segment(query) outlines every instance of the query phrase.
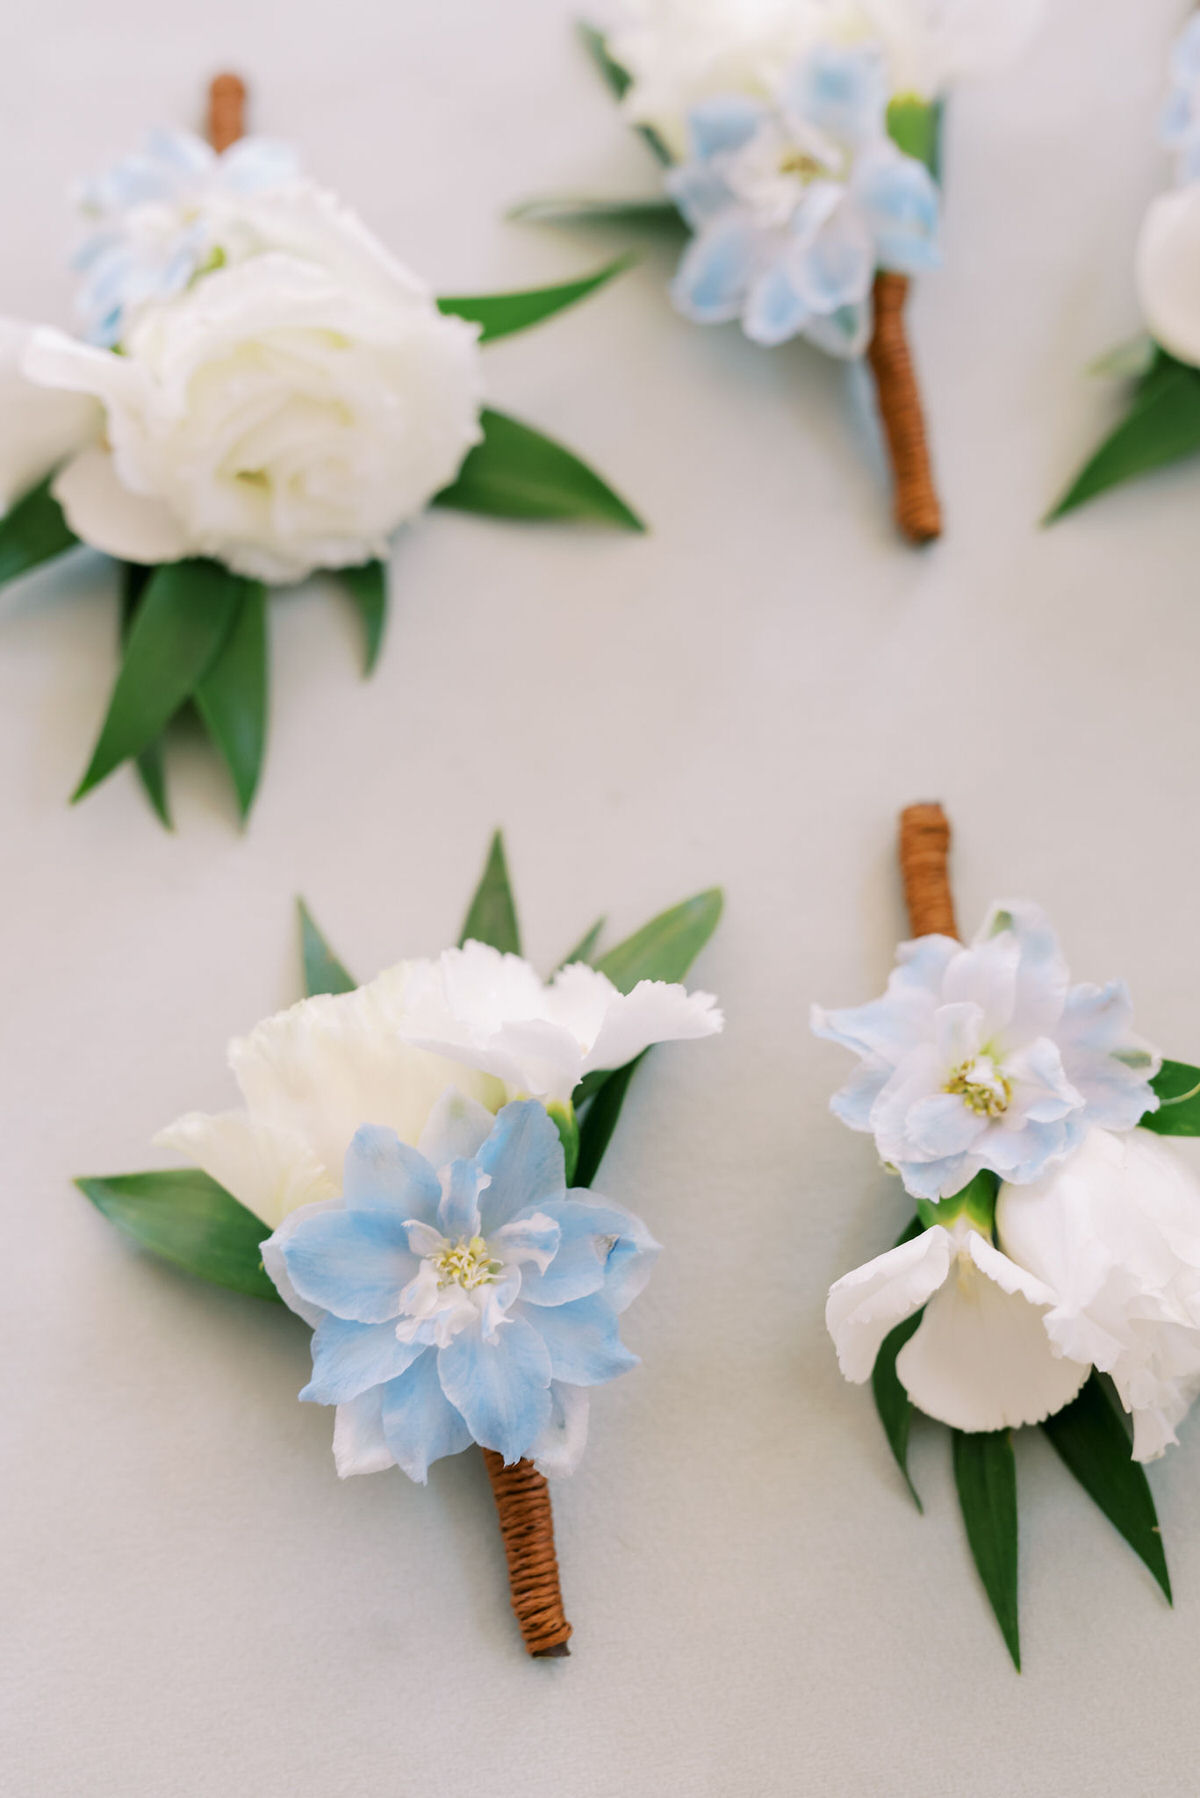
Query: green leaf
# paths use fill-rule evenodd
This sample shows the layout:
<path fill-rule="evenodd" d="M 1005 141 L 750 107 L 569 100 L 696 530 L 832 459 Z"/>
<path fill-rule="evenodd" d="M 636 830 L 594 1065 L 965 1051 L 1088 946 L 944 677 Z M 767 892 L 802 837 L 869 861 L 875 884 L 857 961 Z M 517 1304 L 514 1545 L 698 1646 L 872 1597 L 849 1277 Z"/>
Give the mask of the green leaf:
<path fill-rule="evenodd" d="M 356 982 L 333 952 L 312 917 L 303 899 L 297 898 L 297 904 L 300 924 L 305 996 L 346 993 L 355 989 Z"/>
<path fill-rule="evenodd" d="M 676 984 L 684 979 L 697 955 L 710 939 L 720 919 L 723 907 L 723 891 L 713 887 L 662 913 L 605 954 L 595 965 L 624 993 L 630 993 L 640 980 L 658 980 Z"/>
<path fill-rule="evenodd" d="M 503 952 L 519 955 L 521 951 L 518 921 L 507 868 L 502 834 L 498 829 L 493 835 L 482 875 L 471 901 L 459 940 L 460 947 L 471 939 L 487 944 Z"/>
<path fill-rule="evenodd" d="M 928 102 L 910 94 L 894 97 L 887 107 L 887 130 L 893 141 L 901 151 L 922 163 L 935 181 L 940 179 L 940 144 L 942 120 L 941 102 Z"/>
<path fill-rule="evenodd" d="M 338 570 L 340 578 L 352 597 L 362 619 L 365 637 L 364 675 L 368 676 L 373 672 L 381 649 L 386 621 L 388 600 L 388 565 L 382 561 L 376 560 L 363 564 Z"/>
<path fill-rule="evenodd" d="M 239 610 L 222 648 L 195 688 L 193 698 L 207 732 L 224 759 L 232 777 L 242 820 L 248 815 L 259 780 L 266 740 L 268 683 L 267 594 L 262 582 L 244 582 Z"/>
<path fill-rule="evenodd" d="M 627 254 L 615 259 L 593 274 L 573 281 L 537 289 L 475 297 L 443 297 L 437 301 L 440 312 L 478 322 L 482 327 L 479 341 L 483 343 L 526 329 L 582 300 L 632 265 L 636 259 Z"/>
<path fill-rule="evenodd" d="M 505 217 L 514 222 L 576 225 L 611 224 L 632 228 L 649 227 L 667 227 L 682 234 L 686 227 L 675 203 L 667 197 L 625 198 L 611 199 L 580 194 L 537 196 L 510 208 Z"/>
<path fill-rule="evenodd" d="M 51 476 L 17 502 L 0 521 L 0 586 L 45 561 L 57 556 L 76 545 L 80 541 L 67 524 L 62 509 L 50 493 Z"/>
<path fill-rule="evenodd" d="M 1108 489 L 1200 451 L 1200 372 L 1163 355 L 1143 380 L 1129 412 L 1082 470 L 1046 518 L 1051 523 Z"/>
<path fill-rule="evenodd" d="M 595 473 L 563 446 L 510 416 L 485 408 L 480 416 L 484 439 L 468 453 L 454 482 L 434 497 L 435 505 L 495 516 L 528 519 L 573 519 L 604 523 L 638 531 L 645 528 L 629 506 Z"/>
<path fill-rule="evenodd" d="M 1020 1659 L 1017 1585 L 1018 1573 L 1018 1527 L 1015 1459 L 1010 1430 L 969 1434 L 954 1429 L 952 1433 L 954 1473 L 964 1522 L 973 1557 L 1015 1667 L 1020 1671 Z"/>
<path fill-rule="evenodd" d="M 576 1184 L 580 1145 L 580 1129 L 573 1107 L 554 1100 L 545 1109 L 558 1131 L 564 1154 L 564 1172 L 565 1184 L 568 1189 Z"/>
<path fill-rule="evenodd" d="M 166 789 L 165 766 L 165 733 L 157 738 L 135 758 L 136 771 L 153 809 L 166 829 L 173 830 Z M 121 567 L 121 643 L 124 648 L 138 606 L 150 577 L 151 569 L 142 564 L 124 563 Z"/>
<path fill-rule="evenodd" d="M 205 1280 L 263 1299 L 278 1300 L 278 1294 L 262 1266 L 260 1245 L 272 1230 L 208 1176 L 195 1168 L 76 1180 L 75 1184 L 117 1228 L 144 1248 Z"/>
<path fill-rule="evenodd" d="M 1161 1070 L 1150 1082 L 1161 1103 L 1159 1109 L 1146 1113 L 1140 1120 L 1140 1126 L 1158 1134 L 1189 1136 L 1200 1135 L 1200 1069 L 1180 1062 L 1164 1061 Z"/>
<path fill-rule="evenodd" d="M 617 100 L 622 99 L 631 84 L 631 77 L 626 69 L 611 56 L 604 35 L 586 23 L 580 23 L 578 28 L 581 41 L 606 84 Z M 666 165 L 673 159 L 658 133 L 648 126 L 638 126 L 637 130 L 660 161 Z"/>
<path fill-rule="evenodd" d="M 647 1051 L 612 1073 L 604 1073 L 579 1125 L 579 1150 L 574 1182 L 580 1187 L 589 1187 L 595 1178 L 617 1123 L 632 1077 Z"/>
<path fill-rule="evenodd" d="M 164 565 L 153 573 L 136 613 L 107 715 L 89 765 L 72 798 L 77 801 L 108 776 L 119 764 L 151 746 L 215 660 L 229 632 L 247 583 L 214 562 L 193 560 Z"/>
<path fill-rule="evenodd" d="M 877 1411 L 891 1450 L 917 1508 L 923 1512 L 923 1506 L 910 1475 L 907 1464 L 907 1453 L 913 1407 L 896 1371 L 896 1362 L 900 1351 L 919 1325 L 923 1309 L 893 1329 L 885 1339 L 878 1352 L 872 1373 L 872 1386 Z M 919 1218 L 914 1218 L 901 1234 L 894 1246 L 898 1247 L 920 1234 L 924 1227 Z"/>
<path fill-rule="evenodd" d="M 1164 1549 L 1151 1490 L 1143 1467 L 1132 1459 L 1130 1440 L 1123 1422 L 1094 1370 L 1074 1402 L 1040 1425 L 1065 1465 L 1146 1565 L 1170 1604 L 1172 1596 Z"/>
<path fill-rule="evenodd" d="M 571 951 L 556 965 L 560 969 L 576 962 L 589 962 L 606 920 L 602 915 L 590 928 Z"/>

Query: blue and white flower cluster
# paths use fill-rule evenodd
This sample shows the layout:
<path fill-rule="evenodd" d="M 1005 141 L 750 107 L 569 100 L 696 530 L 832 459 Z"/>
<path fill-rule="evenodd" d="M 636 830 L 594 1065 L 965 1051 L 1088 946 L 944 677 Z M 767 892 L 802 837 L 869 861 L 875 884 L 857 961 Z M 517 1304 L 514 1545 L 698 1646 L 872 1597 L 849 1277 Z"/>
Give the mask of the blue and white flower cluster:
<path fill-rule="evenodd" d="M 1170 87 L 1161 122 L 1160 133 L 1163 144 L 1177 155 L 1177 179 L 1180 185 L 1200 178 L 1200 15 L 1193 15 L 1172 48 L 1169 65 Z"/>
<path fill-rule="evenodd" d="M 879 48 L 821 45 L 802 57 L 789 71 L 773 104 L 738 93 L 703 101 L 688 114 L 689 158 L 667 176 L 668 189 L 695 235 L 683 258 L 671 292 L 681 312 L 702 324 L 740 319 L 747 336 L 768 346 L 801 334 L 832 354 L 850 358 L 864 352 L 872 324 L 871 286 L 878 268 L 913 274 L 938 264 L 939 197 L 936 186 L 924 164 L 900 151 L 886 130 L 889 90 L 886 60 Z"/>
<path fill-rule="evenodd" d="M 74 265 L 84 278 L 76 303 L 89 341 L 107 346 L 119 344 L 137 310 L 149 302 L 167 300 L 183 292 L 200 271 L 222 254 L 213 232 L 213 204 L 223 197 L 263 195 L 283 188 L 300 176 L 298 158 L 290 146 L 267 139 L 246 136 L 220 155 L 195 134 L 158 128 L 148 135 L 143 151 L 125 157 L 79 191 L 80 210 L 94 226 L 75 254 Z"/>
<path fill-rule="evenodd" d="M 832 1110 L 851 1128 L 873 1134 L 882 1160 L 896 1168 L 910 1194 L 931 1202 L 957 1194 L 984 1169 L 1016 1185 L 1034 1180 L 1077 1148 L 1090 1128 L 1127 1131 L 1159 1103 L 1149 1083 L 1162 1064 L 1156 1053 L 1130 1030 L 1131 1004 L 1125 983 L 1072 986 L 1057 939 L 1043 912 L 1031 903 L 995 905 L 971 946 L 934 934 L 902 945 L 885 996 L 860 1007 L 832 1012 L 813 1007 L 814 1032 L 852 1049 L 863 1062 L 855 1078 L 832 1099 Z"/>
<path fill-rule="evenodd" d="M 533 1100 L 508 1103 L 497 1116 L 452 1090 L 436 1108 L 416 1150 L 389 1128 L 362 1126 L 347 1151 L 342 1196 L 295 1209 L 263 1247 L 263 1262 L 287 1303 L 314 1325 L 312 1378 L 300 1397 L 337 1407 L 333 1445 L 339 1474 L 365 1473 L 395 1464 L 422 1483 L 432 1462 L 479 1442 L 511 1463 L 530 1456 L 544 1472 L 570 1472 L 583 1450 L 589 1390 L 637 1364 L 618 1336 L 618 1316 L 643 1287 L 658 1249 L 644 1225 L 620 1207 L 581 1191 L 567 1192 L 561 1136 L 543 1106 Z"/>

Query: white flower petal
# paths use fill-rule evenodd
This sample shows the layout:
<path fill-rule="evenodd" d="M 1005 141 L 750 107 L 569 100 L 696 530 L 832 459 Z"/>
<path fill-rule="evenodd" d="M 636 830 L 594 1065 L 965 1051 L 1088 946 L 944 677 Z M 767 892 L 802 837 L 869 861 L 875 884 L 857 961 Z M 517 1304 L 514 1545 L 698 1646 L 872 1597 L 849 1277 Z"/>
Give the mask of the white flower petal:
<path fill-rule="evenodd" d="M 882 1343 L 893 1328 L 920 1309 L 947 1278 L 953 1254 L 950 1233 L 938 1224 L 841 1278 L 829 1291 L 825 1319 L 837 1351 L 840 1368 L 845 1378 L 859 1384 L 869 1378 Z"/>
<path fill-rule="evenodd" d="M 156 1145 L 174 1150 L 208 1174 L 252 1212 L 274 1228 L 296 1207 L 335 1197 L 340 1187 L 316 1158 L 300 1133 L 278 1130 L 254 1121 L 243 1111 L 209 1115 L 196 1112 L 184 1115 L 153 1137 Z"/>
<path fill-rule="evenodd" d="M 1152 335 L 1162 347 L 1184 362 L 1200 366 L 1200 183 L 1193 182 L 1153 200 L 1147 212 L 1136 248 L 1135 274 L 1142 311 Z"/>
<path fill-rule="evenodd" d="M 584 1056 L 583 1071 L 621 1067 L 654 1043 L 683 1040 L 694 1040 L 721 1032 L 725 1021 L 714 996 L 702 991 L 689 992 L 683 985 L 671 985 L 656 981 L 642 981 L 627 995 L 618 994 L 610 1004 L 599 1031 Z"/>
<path fill-rule="evenodd" d="M 589 1416 L 589 1394 L 586 1389 L 553 1381 L 550 1390 L 552 1404 L 551 1415 L 541 1435 L 531 1450 L 530 1456 L 538 1470 L 547 1478 L 566 1477 L 575 1471 L 586 1447 Z"/>
<path fill-rule="evenodd" d="M 455 1159 L 473 1159 L 493 1128 L 496 1120 L 493 1112 L 455 1087 L 449 1087 L 434 1105 L 415 1147 L 439 1171 Z"/>
<path fill-rule="evenodd" d="M 52 493 L 62 507 L 70 527 L 85 544 L 120 559 L 148 566 L 186 558 L 192 548 L 179 520 L 162 500 L 133 492 L 121 483 L 113 454 L 99 445 L 79 452 L 59 473 L 52 484 Z"/>
<path fill-rule="evenodd" d="M 34 335 L 33 326 L 0 317 L 0 516 L 42 481 L 57 466 L 98 436 L 103 423 L 100 408 L 86 395 L 54 391 L 31 380 L 24 371 L 24 360 Z"/>

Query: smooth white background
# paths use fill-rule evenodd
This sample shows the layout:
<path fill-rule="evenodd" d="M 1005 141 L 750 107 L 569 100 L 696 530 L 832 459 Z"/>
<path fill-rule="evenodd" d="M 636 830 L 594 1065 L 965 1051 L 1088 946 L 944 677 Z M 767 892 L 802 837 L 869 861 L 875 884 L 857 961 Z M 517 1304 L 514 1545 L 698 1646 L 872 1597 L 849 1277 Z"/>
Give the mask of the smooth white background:
<path fill-rule="evenodd" d="M 106 566 L 82 555 L 0 598 L 3 1233 L 4 1790 L 19 1798 L 205 1798 L 420 1793 L 425 1798 L 745 1798 L 1195 1793 L 1194 1699 L 1200 1643 L 1200 1432 L 1151 1471 L 1177 1592 L 1175 1613 L 1034 1432 L 1019 1442 L 1024 1676 L 1013 1674 L 967 1557 L 940 1430 L 915 1432 L 919 1518 L 893 1471 L 866 1392 L 841 1383 L 820 1317 L 828 1281 L 892 1241 L 905 1200 L 825 1107 L 844 1060 L 806 1033 L 809 1002 L 855 1003 L 880 988 L 903 922 L 893 858 L 894 813 L 911 798 L 943 797 L 959 829 L 955 877 L 965 926 L 996 896 L 1036 896 L 1058 920 L 1078 978 L 1129 977 L 1142 1029 L 1179 1057 L 1200 1057 L 1200 960 L 1196 955 L 1200 470 L 1195 464 L 1121 492 L 1047 533 L 1036 518 L 1115 414 L 1119 398 L 1083 364 L 1138 328 L 1130 256 L 1143 206 L 1169 175 L 1152 135 L 1177 0 L 1051 0 L 1051 23 L 1021 70 L 958 95 L 948 116 L 945 269 L 921 282 L 910 313 L 949 521 L 945 542 L 920 556 L 894 540 L 870 415 L 844 371 L 798 345 L 770 354 L 671 314 L 665 250 L 579 311 L 487 353 L 492 397 L 589 455 L 646 513 L 649 538 L 432 516 L 396 545 L 392 626 L 378 677 L 363 685 L 349 609 L 317 585 L 274 601 L 272 739 L 259 805 L 242 836 L 216 769 L 184 745 L 171 767 L 179 832 L 163 834 L 126 771 L 68 810 L 114 671 L 115 601 Z M 477 1457 L 440 1464 L 424 1491 L 394 1473 L 338 1484 L 326 1412 L 298 1404 L 307 1334 L 283 1311 L 198 1285 L 133 1253 L 71 1187 L 72 1175 L 161 1164 L 149 1136 L 181 1110 L 229 1103 L 224 1041 L 299 994 L 292 896 L 303 891 L 346 961 L 362 974 L 451 940 L 494 824 L 505 825 L 530 954 L 548 966 L 603 908 L 618 934 L 701 885 L 726 884 L 728 915 L 697 974 L 728 1006 L 723 1040 L 656 1052 L 636 1085 L 602 1184 L 647 1216 L 667 1250 L 626 1331 L 644 1366 L 597 1397 L 588 1459 L 555 1500 L 573 1658 L 531 1665 L 512 1627 L 491 1503 Z M 0 26 L 0 223 L 5 311 L 68 322 L 68 184 L 133 145 L 148 121 L 197 121 L 206 77 L 228 63 L 252 80 L 256 127 L 300 141 L 309 165 L 443 292 L 535 284 L 593 266 L 620 241 L 503 224 L 505 204 L 539 190 L 651 191 L 654 175 L 572 41 L 568 0 L 339 0 L 339 4 L 40 0 Z"/>

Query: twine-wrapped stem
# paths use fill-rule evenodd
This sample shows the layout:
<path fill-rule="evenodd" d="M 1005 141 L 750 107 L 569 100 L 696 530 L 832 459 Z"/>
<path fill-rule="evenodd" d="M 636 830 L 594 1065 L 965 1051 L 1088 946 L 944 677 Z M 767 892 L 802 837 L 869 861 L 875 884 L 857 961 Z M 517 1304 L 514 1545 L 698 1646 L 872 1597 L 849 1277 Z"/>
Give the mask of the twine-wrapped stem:
<path fill-rule="evenodd" d="M 957 938 L 958 933 L 948 867 L 951 828 L 943 808 L 938 803 L 920 803 L 908 807 L 900 814 L 899 857 L 911 932 L 914 937 L 936 933 Z"/>
<path fill-rule="evenodd" d="M 909 285 L 908 277 L 889 271 L 879 271 L 874 282 L 874 329 L 867 351 L 876 386 L 879 408 L 894 479 L 894 515 L 900 531 L 912 542 L 920 545 L 941 536 L 941 512 L 932 470 L 919 389 L 906 336 L 903 312 Z"/>
<path fill-rule="evenodd" d="M 506 1467 L 500 1454 L 485 1448 L 482 1452 L 497 1509 L 508 1566 L 511 1602 L 529 1655 L 537 1657 L 559 1657 L 569 1655 L 567 1643 L 573 1629 L 564 1616 L 555 1546 L 550 1495 L 546 1480 L 526 1458 Z"/>
<path fill-rule="evenodd" d="M 242 137 L 245 129 L 245 112 L 246 90 L 245 83 L 235 74 L 227 72 L 216 76 L 210 84 L 208 108 L 208 138 L 213 149 L 220 155 Z"/>

